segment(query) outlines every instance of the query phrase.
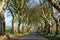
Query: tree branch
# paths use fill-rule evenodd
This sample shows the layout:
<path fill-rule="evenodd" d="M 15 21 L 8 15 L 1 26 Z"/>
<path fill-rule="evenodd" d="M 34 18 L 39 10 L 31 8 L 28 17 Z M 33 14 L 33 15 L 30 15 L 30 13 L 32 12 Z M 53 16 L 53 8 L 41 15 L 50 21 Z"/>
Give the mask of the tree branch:
<path fill-rule="evenodd" d="M 56 6 L 56 3 L 54 3 L 50 0 L 48 0 L 49 3 L 60 12 L 60 8 L 57 4 Z"/>

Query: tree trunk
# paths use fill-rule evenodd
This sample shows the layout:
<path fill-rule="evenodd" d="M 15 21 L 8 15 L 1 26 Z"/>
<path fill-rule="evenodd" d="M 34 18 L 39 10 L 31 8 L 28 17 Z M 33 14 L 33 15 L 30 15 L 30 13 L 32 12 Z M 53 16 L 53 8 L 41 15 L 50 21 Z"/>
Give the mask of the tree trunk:
<path fill-rule="evenodd" d="M 58 21 L 52 14 L 52 16 L 56 23 L 56 32 L 54 33 L 58 34 L 58 28 L 59 26 Z"/>
<path fill-rule="evenodd" d="M 48 33 L 50 33 L 50 27 L 51 27 L 49 23 L 48 25 Z"/>
<path fill-rule="evenodd" d="M 11 33 L 17 33 L 18 32 L 17 29 L 17 23 L 14 17 L 13 16 L 12 23 L 12 30 L 13 32 Z"/>
<path fill-rule="evenodd" d="M 20 34 L 20 25 L 21 21 L 19 15 L 18 17 L 18 31 Z"/>
<path fill-rule="evenodd" d="M 2 34 L 2 19 L 0 15 L 0 34 Z"/>
<path fill-rule="evenodd" d="M 57 21 L 56 23 L 56 34 L 58 34 L 58 29 L 59 25 Z"/>
<path fill-rule="evenodd" d="M 20 14 L 18 17 L 18 31 L 20 34 L 23 30 L 23 16 L 20 17 Z"/>
<path fill-rule="evenodd" d="M 2 33 L 3 34 L 5 34 L 5 19 L 4 14 L 6 10 L 2 8 L 1 13 L 0 11 L 1 22 L 2 22 L 1 24 L 2 26 L 1 25 Z"/>
<path fill-rule="evenodd" d="M 4 15 L 2 18 L 0 14 L 0 34 L 5 34 L 5 20 Z"/>
<path fill-rule="evenodd" d="M 0 34 L 5 34 L 5 19 L 4 14 L 6 10 L 7 6 L 7 4 L 8 4 L 6 0 L 2 0 L 0 4 Z"/>
<path fill-rule="evenodd" d="M 5 17 L 3 17 L 2 21 L 3 19 L 2 24 L 3 30 L 3 34 L 5 34 Z"/>

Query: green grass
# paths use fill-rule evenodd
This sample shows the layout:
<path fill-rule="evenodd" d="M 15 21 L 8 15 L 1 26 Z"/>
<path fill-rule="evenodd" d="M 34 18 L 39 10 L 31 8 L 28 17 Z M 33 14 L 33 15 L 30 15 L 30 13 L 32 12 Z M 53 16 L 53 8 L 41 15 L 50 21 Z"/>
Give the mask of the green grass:
<path fill-rule="evenodd" d="M 60 40 L 60 34 L 56 35 L 54 34 L 50 34 L 42 33 L 38 33 L 38 34 L 43 36 L 49 39 L 54 40 Z"/>
<path fill-rule="evenodd" d="M 11 32 L 12 27 L 10 26 L 6 26 L 5 28 L 7 33 L 10 32 Z"/>
<path fill-rule="evenodd" d="M 16 33 L 14 34 L 10 33 L 12 28 L 11 26 L 6 26 L 5 30 L 6 29 L 7 36 L 8 34 L 10 38 L 16 38 L 26 36 L 31 34 L 31 32 L 27 32 L 21 33 Z"/>
<path fill-rule="evenodd" d="M 4 29 L 8 30 L 12 28 L 11 26 L 6 26 L 6 28 Z"/>
<path fill-rule="evenodd" d="M 7 26 L 5 27 L 6 31 L 6 34 L 11 38 L 18 38 L 30 35 L 32 32 L 28 32 L 20 33 L 16 33 L 14 34 L 10 33 L 12 27 L 11 26 Z M 9 38 L 5 35 L 1 35 L 0 38 L 0 40 L 7 40 Z"/>
<path fill-rule="evenodd" d="M 18 38 L 26 36 L 31 34 L 31 32 L 26 32 L 24 33 L 23 34 L 21 33 L 11 34 L 7 34 L 11 37 L 9 38 Z"/>
<path fill-rule="evenodd" d="M 22 34 L 17 34 L 19 33 L 15 34 L 8 34 L 9 37 L 13 39 L 14 38 L 18 38 L 26 36 L 30 34 L 30 32 L 29 32 Z M 7 40 L 9 38 L 5 35 L 3 36 L 2 34 L 0 37 L 0 40 Z"/>

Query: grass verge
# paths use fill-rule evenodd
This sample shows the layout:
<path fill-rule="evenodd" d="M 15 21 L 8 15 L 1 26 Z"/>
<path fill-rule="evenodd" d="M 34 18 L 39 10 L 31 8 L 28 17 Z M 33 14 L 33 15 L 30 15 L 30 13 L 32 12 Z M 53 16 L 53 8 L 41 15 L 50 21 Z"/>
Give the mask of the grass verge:
<path fill-rule="evenodd" d="M 11 26 L 7 26 L 6 29 L 5 27 L 7 35 L 11 38 L 18 38 L 26 36 L 31 34 L 33 32 L 29 32 L 21 33 L 12 34 L 10 33 L 11 29 Z M 0 40 L 7 40 L 9 38 L 5 35 L 1 35 L 0 38 Z"/>
<path fill-rule="evenodd" d="M 38 33 L 38 34 L 43 36 L 49 39 L 50 40 L 60 40 L 60 34 L 56 35 L 54 34 L 50 34 L 42 33 Z"/>

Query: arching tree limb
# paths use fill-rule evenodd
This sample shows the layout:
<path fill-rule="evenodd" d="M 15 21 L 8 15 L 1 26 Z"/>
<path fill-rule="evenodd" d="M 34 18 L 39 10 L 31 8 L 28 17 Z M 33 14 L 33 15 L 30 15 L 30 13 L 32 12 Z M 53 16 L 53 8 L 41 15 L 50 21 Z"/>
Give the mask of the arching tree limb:
<path fill-rule="evenodd" d="M 57 4 L 51 1 L 53 0 L 48 0 L 49 3 L 60 12 L 60 6 L 59 8 L 60 5 L 55 5 Z"/>

